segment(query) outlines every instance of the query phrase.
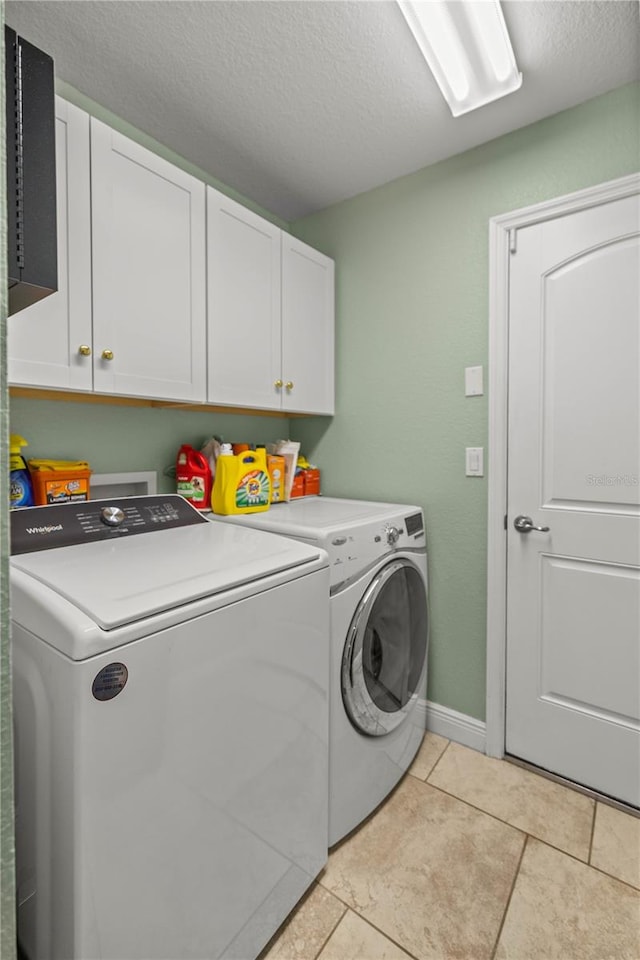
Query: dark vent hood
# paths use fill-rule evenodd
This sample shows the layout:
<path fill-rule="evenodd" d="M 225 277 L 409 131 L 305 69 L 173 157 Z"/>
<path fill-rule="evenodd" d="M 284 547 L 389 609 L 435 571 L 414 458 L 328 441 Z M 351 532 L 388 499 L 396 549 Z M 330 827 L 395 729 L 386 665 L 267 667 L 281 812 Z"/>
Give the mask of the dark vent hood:
<path fill-rule="evenodd" d="M 6 97 L 6 141 L 9 314 L 13 314 L 56 291 L 58 286 L 57 269 L 54 69 L 51 57 L 21 38 L 10 27 L 5 27 Z"/>

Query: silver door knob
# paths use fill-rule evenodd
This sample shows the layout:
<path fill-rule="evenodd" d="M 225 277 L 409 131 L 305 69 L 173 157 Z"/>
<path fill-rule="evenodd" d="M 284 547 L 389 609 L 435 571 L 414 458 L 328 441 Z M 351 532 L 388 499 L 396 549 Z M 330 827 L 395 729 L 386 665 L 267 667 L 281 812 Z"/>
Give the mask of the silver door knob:
<path fill-rule="evenodd" d="M 549 532 L 550 528 L 547 526 L 542 527 L 534 525 L 532 520 L 530 517 L 523 515 L 518 515 L 514 521 L 514 526 L 517 531 L 521 533 L 529 533 L 533 531 L 542 532 Z"/>

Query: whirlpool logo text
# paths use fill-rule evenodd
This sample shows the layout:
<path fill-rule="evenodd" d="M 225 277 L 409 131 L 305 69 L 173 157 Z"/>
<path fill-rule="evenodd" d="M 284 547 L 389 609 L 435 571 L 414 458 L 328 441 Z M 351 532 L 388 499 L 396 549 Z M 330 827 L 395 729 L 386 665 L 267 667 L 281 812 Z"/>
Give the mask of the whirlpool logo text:
<path fill-rule="evenodd" d="M 36 527 L 26 528 L 26 533 L 31 534 L 48 534 L 54 532 L 62 531 L 64 525 L 60 524 L 55 525 L 49 525 Z"/>

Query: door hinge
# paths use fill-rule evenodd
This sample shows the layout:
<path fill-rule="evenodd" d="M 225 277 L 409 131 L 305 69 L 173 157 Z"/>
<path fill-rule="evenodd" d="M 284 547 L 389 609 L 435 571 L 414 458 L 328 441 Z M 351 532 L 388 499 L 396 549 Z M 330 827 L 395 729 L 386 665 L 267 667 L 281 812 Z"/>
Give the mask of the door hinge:
<path fill-rule="evenodd" d="M 508 517 L 506 513 L 504 516 L 504 530 L 506 531 L 508 528 Z"/>
<path fill-rule="evenodd" d="M 24 139 L 23 116 L 23 93 L 22 82 L 23 78 L 22 51 L 20 39 L 16 38 L 16 46 L 14 67 L 15 75 L 15 97 L 13 122 L 15 127 L 15 184 L 14 182 L 16 221 L 15 225 L 16 241 L 16 251 L 17 267 L 21 270 L 25 267 L 24 225 Z"/>
<path fill-rule="evenodd" d="M 509 250 L 511 254 L 517 253 L 517 230 L 514 228 L 509 230 Z"/>

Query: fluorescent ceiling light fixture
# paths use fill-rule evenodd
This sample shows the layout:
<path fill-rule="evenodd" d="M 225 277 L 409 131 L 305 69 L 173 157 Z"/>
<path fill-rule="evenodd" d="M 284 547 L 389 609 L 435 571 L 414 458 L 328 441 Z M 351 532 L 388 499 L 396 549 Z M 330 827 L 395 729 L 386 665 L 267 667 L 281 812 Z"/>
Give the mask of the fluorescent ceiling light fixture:
<path fill-rule="evenodd" d="M 499 0 L 398 0 L 399 6 L 454 116 L 459 116 L 519 89 L 522 83 L 522 75 L 518 70 Z"/>

